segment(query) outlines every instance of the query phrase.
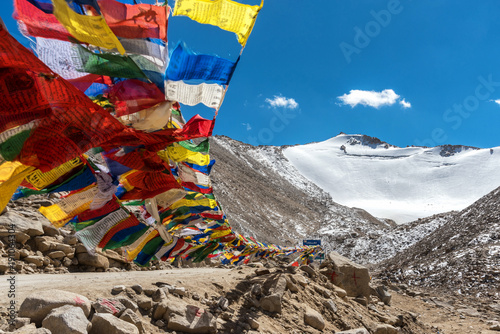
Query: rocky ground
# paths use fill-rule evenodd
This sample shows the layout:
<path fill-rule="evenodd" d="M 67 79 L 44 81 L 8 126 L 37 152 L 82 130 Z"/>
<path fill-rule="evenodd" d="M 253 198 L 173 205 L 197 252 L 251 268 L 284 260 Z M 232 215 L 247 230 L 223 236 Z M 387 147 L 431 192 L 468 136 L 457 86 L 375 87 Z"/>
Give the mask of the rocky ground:
<path fill-rule="evenodd" d="M 500 330 L 498 309 L 472 309 L 467 300 L 460 300 L 452 296 L 436 296 L 409 288 L 403 284 L 395 285 L 386 281 L 369 280 L 369 270 L 333 253 L 320 269 L 318 264 L 296 268 L 272 260 L 231 268 L 185 268 L 143 272 L 139 271 L 121 272 L 20 275 L 16 275 L 19 313 L 13 324 L 9 325 L 9 299 L 3 297 L 0 302 L 0 332 L 29 333 L 198 333 L 352 333 L 470 333 L 493 334 Z M 0 286 L 3 296 L 9 287 L 7 280 L 2 280 Z M 357 278 L 355 285 L 348 277 L 352 271 Z"/>

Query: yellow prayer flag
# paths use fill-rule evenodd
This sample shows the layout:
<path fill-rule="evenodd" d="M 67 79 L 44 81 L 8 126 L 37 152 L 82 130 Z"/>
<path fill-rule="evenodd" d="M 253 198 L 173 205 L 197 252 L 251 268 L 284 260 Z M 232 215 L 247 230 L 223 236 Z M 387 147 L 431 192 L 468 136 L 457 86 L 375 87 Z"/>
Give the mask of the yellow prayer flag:
<path fill-rule="evenodd" d="M 68 31 L 72 35 L 77 39 L 82 42 L 109 49 L 116 48 L 122 55 L 126 52 L 122 45 L 106 23 L 102 16 L 94 16 L 82 15 L 75 12 L 69 7 L 65 0 L 53 0 L 54 11 L 53 12 L 56 17 L 60 22 Z"/>
<path fill-rule="evenodd" d="M 76 215 L 77 215 L 89 209 L 94 198 L 98 193 L 99 191 L 96 185 L 91 185 L 76 193 L 70 195 L 64 198 L 59 202 L 53 205 L 45 207 L 40 207 L 39 210 L 55 227 L 59 228 L 63 226 Z"/>
<path fill-rule="evenodd" d="M 155 229 L 150 229 L 145 233 L 133 244 L 128 247 L 127 247 L 126 251 L 125 256 L 128 261 L 130 261 L 134 260 L 148 242 L 157 236 L 159 232 Z"/>
<path fill-rule="evenodd" d="M 38 191 L 45 188 L 56 181 L 59 178 L 72 170 L 77 167 L 83 165 L 83 161 L 78 157 L 73 159 L 72 159 L 61 165 L 47 172 L 43 172 L 38 169 L 26 176 L 26 181 L 33 185 Z"/>
<path fill-rule="evenodd" d="M 19 162 L 6 162 L 0 165 L 0 212 L 2 212 L 5 207 L 20 184 L 25 177 L 36 168 L 30 166 L 24 165 Z"/>
<path fill-rule="evenodd" d="M 161 159 L 168 162 L 169 158 L 175 162 L 185 162 L 203 166 L 209 165 L 210 161 L 210 157 L 209 155 L 198 152 L 191 151 L 176 143 L 173 144 L 168 146 L 165 151 L 160 151 L 157 153 Z"/>
<path fill-rule="evenodd" d="M 260 6 L 252 6 L 228 0 L 177 0 L 174 9 L 174 16 L 181 15 L 187 16 L 193 20 L 203 24 L 209 24 L 217 26 L 224 30 L 236 33 L 239 43 L 244 47 L 252 30 L 258 13 L 263 5 L 263 0 Z"/>

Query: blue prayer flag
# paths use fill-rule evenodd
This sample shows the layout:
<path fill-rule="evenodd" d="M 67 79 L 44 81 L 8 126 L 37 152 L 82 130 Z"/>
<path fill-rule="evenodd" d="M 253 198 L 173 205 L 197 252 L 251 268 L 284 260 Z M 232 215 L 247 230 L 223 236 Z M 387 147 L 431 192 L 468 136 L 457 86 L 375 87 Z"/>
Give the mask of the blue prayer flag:
<path fill-rule="evenodd" d="M 174 50 L 173 50 L 167 70 L 167 76 L 168 80 L 178 81 L 181 80 L 204 80 L 226 85 L 228 84 L 234 71 L 239 59 L 235 62 L 217 56 L 205 55 L 198 55 L 188 49 L 184 42 L 179 42 Z"/>

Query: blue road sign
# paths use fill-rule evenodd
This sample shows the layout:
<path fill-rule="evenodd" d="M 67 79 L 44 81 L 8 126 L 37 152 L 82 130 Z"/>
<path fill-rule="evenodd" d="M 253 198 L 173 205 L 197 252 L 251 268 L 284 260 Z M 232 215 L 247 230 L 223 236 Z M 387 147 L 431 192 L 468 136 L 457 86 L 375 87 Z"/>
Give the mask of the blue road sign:
<path fill-rule="evenodd" d="M 321 245 L 321 240 L 303 240 L 303 245 L 306 246 L 317 246 Z"/>

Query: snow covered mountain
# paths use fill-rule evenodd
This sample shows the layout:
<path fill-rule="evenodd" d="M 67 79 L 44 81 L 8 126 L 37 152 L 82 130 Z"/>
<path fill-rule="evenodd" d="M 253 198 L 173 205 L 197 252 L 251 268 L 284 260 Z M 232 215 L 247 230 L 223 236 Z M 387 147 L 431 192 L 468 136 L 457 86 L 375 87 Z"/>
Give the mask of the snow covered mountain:
<path fill-rule="evenodd" d="M 463 209 L 491 191 L 500 186 L 500 147 L 488 149 L 479 149 L 474 147 L 445 145 L 431 148 L 421 147 L 412 147 L 400 148 L 365 135 L 349 135 L 341 133 L 337 136 L 322 142 L 290 147 L 283 150 L 284 155 L 300 174 L 330 194 L 334 202 L 350 207 L 362 208 L 374 216 L 389 218 L 401 224 L 439 213 Z"/>

